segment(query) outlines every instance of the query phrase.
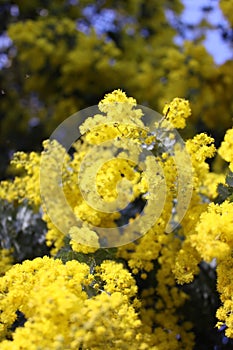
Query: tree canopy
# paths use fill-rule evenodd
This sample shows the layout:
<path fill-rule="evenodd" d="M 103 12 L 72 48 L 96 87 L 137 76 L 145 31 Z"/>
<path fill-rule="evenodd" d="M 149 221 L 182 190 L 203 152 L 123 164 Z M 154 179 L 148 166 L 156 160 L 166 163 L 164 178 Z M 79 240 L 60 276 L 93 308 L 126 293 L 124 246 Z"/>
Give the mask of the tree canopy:
<path fill-rule="evenodd" d="M 126 1 L 71 1 L 63 0 L 47 1 L 43 0 L 25 1 L 1 1 L 0 8 L 0 28 L 5 38 L 9 36 L 8 44 L 2 45 L 1 54 L 4 59 L 0 72 L 1 90 L 0 98 L 1 102 L 0 116 L 1 122 L 0 140 L 1 154 L 1 166 L 3 173 L 9 158 L 13 151 L 39 149 L 42 140 L 46 138 L 60 122 L 78 110 L 96 104 L 106 92 L 120 88 L 136 98 L 139 104 L 144 104 L 160 112 L 166 102 L 177 96 L 186 98 L 190 101 L 193 113 L 189 123 L 190 136 L 197 131 L 208 130 L 220 141 L 226 129 L 230 126 L 233 107 L 231 91 L 232 87 L 233 65 L 231 59 L 221 65 L 216 65 L 212 56 L 208 53 L 203 45 L 204 35 L 197 36 L 191 41 L 186 40 L 182 46 L 175 45 L 174 38 L 177 34 L 185 33 L 188 24 L 178 20 L 183 7 L 180 1 L 163 0 L 159 1 L 130 0 Z M 229 8 L 230 1 L 220 1 L 220 5 L 229 22 L 228 34 L 224 39 L 230 41 L 232 18 Z M 199 24 L 200 28 L 212 27 L 207 21 Z M 177 21 L 169 21 L 169 12 Z"/>

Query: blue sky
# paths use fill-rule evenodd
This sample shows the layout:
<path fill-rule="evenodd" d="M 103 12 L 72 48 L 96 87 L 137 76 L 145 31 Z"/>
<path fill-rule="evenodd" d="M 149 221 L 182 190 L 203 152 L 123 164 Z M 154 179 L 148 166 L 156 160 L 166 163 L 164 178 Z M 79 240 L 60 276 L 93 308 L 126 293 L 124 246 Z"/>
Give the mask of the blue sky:
<path fill-rule="evenodd" d="M 181 0 L 185 6 L 185 8 L 181 16 L 184 21 L 194 25 L 199 23 L 203 18 L 203 13 L 200 9 L 204 6 L 212 6 L 214 9 L 208 13 L 205 13 L 205 17 L 211 24 L 216 26 L 219 24 L 223 25 L 227 27 L 228 23 L 224 17 L 219 7 L 219 0 Z M 233 58 L 233 49 L 230 45 L 225 43 L 222 39 L 219 30 L 215 29 L 209 29 L 206 33 L 206 39 L 204 43 L 206 48 L 210 54 L 212 54 L 217 64 L 222 64 L 225 60 Z M 187 33 L 187 37 L 191 39 L 192 38 L 191 33 Z"/>

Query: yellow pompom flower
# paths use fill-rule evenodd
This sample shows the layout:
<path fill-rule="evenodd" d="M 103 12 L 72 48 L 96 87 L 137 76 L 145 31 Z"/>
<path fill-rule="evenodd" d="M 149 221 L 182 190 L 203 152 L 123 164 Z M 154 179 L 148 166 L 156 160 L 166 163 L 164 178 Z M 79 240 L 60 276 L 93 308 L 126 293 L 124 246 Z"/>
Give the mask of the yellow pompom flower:
<path fill-rule="evenodd" d="M 167 120 L 171 123 L 172 123 L 173 127 L 177 128 L 182 129 L 184 128 L 186 124 L 186 120 L 191 114 L 191 110 L 188 101 L 182 98 L 175 98 L 169 103 L 165 104 L 163 111 L 163 113 Z"/>
<path fill-rule="evenodd" d="M 100 101 L 99 105 L 98 105 L 100 110 L 103 112 L 108 112 L 109 109 L 114 107 L 114 104 L 121 103 L 125 103 L 131 105 L 131 107 L 136 105 L 137 104 L 135 99 L 131 97 L 127 97 L 125 92 L 121 91 L 123 90 L 117 89 L 119 90 L 114 90 L 114 91 L 105 95 L 104 99 Z"/>
<path fill-rule="evenodd" d="M 232 172 L 233 172 L 233 128 L 228 130 L 227 131 L 225 135 L 224 140 L 221 145 L 218 151 L 219 155 L 226 161 L 230 163 L 229 167 Z"/>

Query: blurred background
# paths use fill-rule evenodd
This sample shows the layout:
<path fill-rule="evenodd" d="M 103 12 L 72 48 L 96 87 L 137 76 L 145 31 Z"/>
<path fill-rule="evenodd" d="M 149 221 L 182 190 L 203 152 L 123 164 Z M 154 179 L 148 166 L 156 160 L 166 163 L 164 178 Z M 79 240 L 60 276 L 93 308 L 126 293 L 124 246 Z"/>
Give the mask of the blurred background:
<path fill-rule="evenodd" d="M 6 166 L 15 150 L 41 150 L 41 141 L 47 138 L 60 122 L 78 110 L 96 104 L 106 93 L 118 88 L 123 89 L 127 94 L 136 98 L 139 103 L 161 112 L 164 104 L 177 96 L 190 99 L 193 113 L 183 137 L 193 136 L 196 132 L 205 131 L 215 137 L 217 146 L 222 139 L 225 131 L 232 123 L 233 104 L 232 99 L 233 68 L 232 59 L 232 1 L 152 0 L 99 0 L 94 2 L 87 0 L 31 0 L 16 0 L 12 1 L 0 0 L 0 173 L 2 179 L 12 176 Z"/>

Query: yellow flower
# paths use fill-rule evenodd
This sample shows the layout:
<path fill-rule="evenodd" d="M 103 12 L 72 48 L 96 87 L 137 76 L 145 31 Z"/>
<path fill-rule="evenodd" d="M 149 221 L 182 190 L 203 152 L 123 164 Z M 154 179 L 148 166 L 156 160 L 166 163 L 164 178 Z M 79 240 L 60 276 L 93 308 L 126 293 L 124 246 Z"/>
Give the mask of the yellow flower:
<path fill-rule="evenodd" d="M 165 104 L 165 106 L 163 110 L 163 113 L 167 120 L 171 123 L 174 128 L 178 128 L 182 129 L 185 127 L 186 123 L 186 118 L 188 118 L 191 114 L 191 110 L 188 101 L 184 99 L 180 98 L 175 98 L 169 103 Z"/>
<path fill-rule="evenodd" d="M 115 107 L 113 106 L 118 103 L 125 104 L 129 104 L 131 107 L 136 105 L 137 104 L 135 99 L 131 97 L 127 97 L 126 94 L 122 90 L 118 89 L 119 90 L 114 90 L 114 91 L 110 93 L 105 95 L 104 99 L 100 101 L 99 106 L 100 111 L 104 112 L 108 112 L 110 108 L 111 109 Z"/>
<path fill-rule="evenodd" d="M 232 172 L 233 172 L 233 128 L 228 130 L 227 131 L 225 135 L 224 140 L 221 145 L 218 151 L 219 155 L 226 161 L 230 163 L 229 167 Z"/>
<path fill-rule="evenodd" d="M 196 233 L 191 236 L 191 241 L 193 245 L 197 250 L 200 254 L 202 258 L 206 261 L 210 262 L 214 257 L 219 261 L 223 260 L 227 256 L 229 255 L 233 248 L 233 235 L 232 231 L 233 219 L 233 204 L 226 201 L 220 205 L 212 203 L 208 205 L 207 211 L 201 214 L 200 219 L 196 227 Z"/>

